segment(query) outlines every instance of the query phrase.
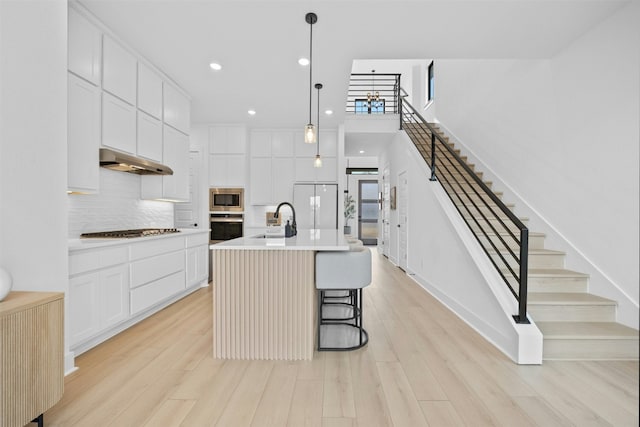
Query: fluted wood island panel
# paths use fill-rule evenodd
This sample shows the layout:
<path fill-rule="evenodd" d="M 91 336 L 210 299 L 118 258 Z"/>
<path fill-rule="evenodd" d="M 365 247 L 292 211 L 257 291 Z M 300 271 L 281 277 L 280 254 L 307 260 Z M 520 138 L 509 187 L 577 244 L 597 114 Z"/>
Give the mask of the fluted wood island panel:
<path fill-rule="evenodd" d="M 316 295 L 314 282 L 315 260 L 315 250 L 254 250 L 220 249 L 212 251 L 212 259 L 214 295 L 214 330 L 213 345 L 215 358 L 232 359 L 295 360 L 309 360 L 313 358 L 316 328 Z"/>

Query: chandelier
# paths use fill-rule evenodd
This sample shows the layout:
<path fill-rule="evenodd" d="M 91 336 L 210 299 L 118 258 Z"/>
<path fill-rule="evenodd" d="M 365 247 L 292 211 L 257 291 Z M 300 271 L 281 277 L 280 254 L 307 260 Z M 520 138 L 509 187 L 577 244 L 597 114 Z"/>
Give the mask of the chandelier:
<path fill-rule="evenodd" d="M 380 96 L 379 92 L 375 90 L 375 75 L 374 77 L 375 70 L 371 70 L 372 72 L 372 91 L 367 93 L 367 100 L 366 104 L 367 108 L 378 108 L 382 107 L 383 101 L 380 100 Z"/>

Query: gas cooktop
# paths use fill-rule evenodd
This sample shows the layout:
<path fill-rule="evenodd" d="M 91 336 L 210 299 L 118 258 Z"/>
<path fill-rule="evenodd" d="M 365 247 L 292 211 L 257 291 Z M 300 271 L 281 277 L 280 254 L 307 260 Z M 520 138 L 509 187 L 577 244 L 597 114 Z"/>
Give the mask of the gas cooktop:
<path fill-rule="evenodd" d="M 131 238 L 153 236 L 180 232 L 180 230 L 173 228 L 146 228 L 144 229 L 140 229 L 122 230 L 87 233 L 81 234 L 80 238 Z"/>

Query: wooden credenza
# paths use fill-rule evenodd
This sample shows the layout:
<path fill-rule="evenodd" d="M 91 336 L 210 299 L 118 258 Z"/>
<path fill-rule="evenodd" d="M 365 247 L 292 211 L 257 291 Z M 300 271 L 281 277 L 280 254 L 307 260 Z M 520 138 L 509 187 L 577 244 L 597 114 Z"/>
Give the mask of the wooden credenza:
<path fill-rule="evenodd" d="M 64 370 L 64 294 L 49 292 L 11 292 L 0 304 L 0 427 L 22 427 L 38 417 L 60 400 L 63 394 Z"/>

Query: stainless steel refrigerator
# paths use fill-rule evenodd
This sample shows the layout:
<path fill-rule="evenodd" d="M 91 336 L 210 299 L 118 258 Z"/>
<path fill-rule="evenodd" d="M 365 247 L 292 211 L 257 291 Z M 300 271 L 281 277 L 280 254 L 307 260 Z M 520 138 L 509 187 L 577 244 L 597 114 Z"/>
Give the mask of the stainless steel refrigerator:
<path fill-rule="evenodd" d="M 294 184 L 294 204 L 298 229 L 338 229 L 338 188 L 337 184 Z"/>

